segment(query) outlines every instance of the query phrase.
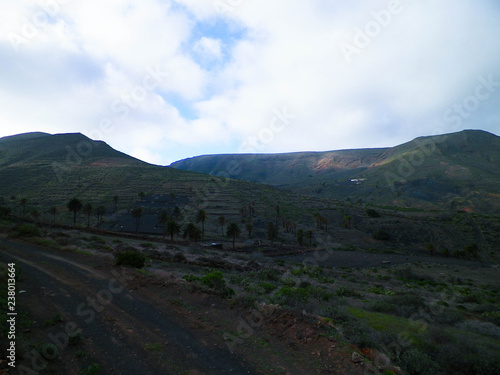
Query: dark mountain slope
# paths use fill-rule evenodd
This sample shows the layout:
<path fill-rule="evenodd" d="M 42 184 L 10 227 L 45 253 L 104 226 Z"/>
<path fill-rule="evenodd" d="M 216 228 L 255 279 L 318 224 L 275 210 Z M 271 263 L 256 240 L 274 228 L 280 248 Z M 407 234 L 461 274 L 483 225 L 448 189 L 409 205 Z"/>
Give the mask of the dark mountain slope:
<path fill-rule="evenodd" d="M 175 168 L 215 175 L 227 175 L 236 178 L 290 188 L 302 193 L 338 199 L 347 199 L 378 204 L 412 206 L 470 207 L 488 211 L 500 209 L 500 137 L 483 131 L 469 130 L 457 133 L 427 137 L 421 137 L 401 145 L 391 148 L 292 153 L 285 154 L 229 155 L 211 155 L 182 160 L 171 165 Z"/>

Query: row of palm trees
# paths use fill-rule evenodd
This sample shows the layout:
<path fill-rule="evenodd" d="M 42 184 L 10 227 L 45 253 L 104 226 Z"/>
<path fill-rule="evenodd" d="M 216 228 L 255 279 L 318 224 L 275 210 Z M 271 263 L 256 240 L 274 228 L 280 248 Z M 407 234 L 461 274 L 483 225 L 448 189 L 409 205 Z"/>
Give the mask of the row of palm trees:
<path fill-rule="evenodd" d="M 163 210 L 159 218 L 159 223 L 164 225 L 164 234 L 169 234 L 172 241 L 174 236 L 179 236 L 183 228 L 183 233 L 183 238 L 188 238 L 191 240 L 197 241 L 204 238 L 205 234 L 205 223 L 208 217 L 207 212 L 201 209 L 196 212 L 195 221 L 197 223 L 201 223 L 201 229 L 192 222 L 187 223 L 184 228 L 176 221 L 174 211 L 174 217 L 171 217 L 166 210 Z M 233 248 L 234 250 L 236 238 L 240 236 L 241 230 L 237 223 L 233 222 L 227 226 L 226 233 L 227 237 L 232 238 Z M 217 220 L 217 223 L 222 227 L 222 235 L 224 235 L 224 227 L 226 224 L 226 220 L 224 216 L 220 215 Z"/>
<path fill-rule="evenodd" d="M 90 226 L 90 220 L 92 213 L 96 212 L 98 224 L 101 223 L 103 217 L 106 212 L 106 208 L 101 205 L 94 209 L 91 203 L 83 204 L 78 198 L 73 198 L 68 202 L 67 207 L 70 212 L 73 213 L 73 225 L 76 226 L 76 221 L 77 215 L 81 210 L 87 217 L 87 226 Z M 54 215 L 54 222 L 55 220 L 55 216 L 57 213 L 57 207 L 52 207 L 49 212 Z"/>

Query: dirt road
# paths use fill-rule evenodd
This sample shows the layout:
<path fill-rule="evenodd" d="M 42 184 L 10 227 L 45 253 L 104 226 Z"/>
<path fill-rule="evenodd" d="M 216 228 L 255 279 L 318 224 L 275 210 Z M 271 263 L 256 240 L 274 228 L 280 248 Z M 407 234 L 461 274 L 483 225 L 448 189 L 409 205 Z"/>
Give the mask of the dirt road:
<path fill-rule="evenodd" d="M 93 257 L 72 253 L 70 257 L 29 245 L 15 243 L 2 238 L 0 242 L 0 261 L 4 264 L 14 262 L 19 276 L 17 299 L 18 309 L 29 308 L 29 313 L 17 317 L 18 349 L 28 353 L 17 360 L 17 368 L 8 374 L 32 374 L 43 373 L 70 374 L 93 373 L 134 375 L 147 374 L 251 374 L 258 373 L 240 356 L 230 353 L 223 341 L 213 340 L 209 343 L 194 335 L 192 331 L 179 323 L 178 317 L 161 307 L 158 300 L 136 291 L 128 270 L 112 266 L 111 260 L 104 257 Z M 32 332 L 37 332 L 33 338 Z"/>

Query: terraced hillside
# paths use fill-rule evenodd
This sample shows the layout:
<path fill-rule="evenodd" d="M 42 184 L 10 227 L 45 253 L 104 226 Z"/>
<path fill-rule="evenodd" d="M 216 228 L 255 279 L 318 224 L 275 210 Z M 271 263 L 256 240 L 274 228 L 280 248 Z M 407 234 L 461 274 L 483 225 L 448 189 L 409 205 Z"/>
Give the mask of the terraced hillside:
<path fill-rule="evenodd" d="M 226 242 L 228 247 L 233 244 L 225 234 L 228 223 L 237 223 L 240 229 L 237 246 L 247 245 L 276 247 L 291 246 L 297 251 L 304 247 L 355 249 L 409 253 L 428 252 L 431 247 L 435 254 L 497 258 L 500 241 L 498 216 L 472 214 L 454 207 L 433 210 L 374 205 L 356 198 L 355 194 L 347 199 L 335 200 L 326 197 L 301 194 L 295 191 L 252 182 L 184 171 L 178 169 L 151 165 L 114 150 L 105 143 L 93 141 L 81 134 L 53 135 L 34 133 L 0 139 L 0 206 L 9 209 L 14 215 L 35 221 L 73 225 L 73 218 L 67 207 L 68 202 L 74 197 L 93 207 L 90 213 L 78 212 L 77 226 L 97 226 L 110 230 L 161 234 L 163 230 L 159 220 L 164 209 L 172 217 L 176 205 L 182 212 L 177 219 L 182 229 L 191 222 L 199 227 L 204 226 L 206 241 Z M 132 208 L 144 208 L 138 227 L 131 214 Z M 205 210 L 206 218 L 203 224 L 195 220 L 199 210 Z M 275 236 L 270 235 L 270 222 L 278 229 Z M 104 207 L 104 211 L 99 218 L 95 211 L 97 207 Z M 356 188 L 365 189 L 364 181 L 360 181 Z M 224 226 L 218 221 L 222 215 L 225 219 Z M 475 249 L 472 255 L 466 252 L 466 248 Z M 367 156 L 374 150 L 365 152 Z M 311 188 L 306 185 L 301 189 Z"/>
<path fill-rule="evenodd" d="M 172 164 L 174 168 L 215 175 L 226 173 L 232 177 L 287 188 L 305 194 L 343 200 L 359 201 L 365 203 L 411 207 L 465 209 L 477 212 L 497 212 L 500 208 L 500 137 L 483 131 L 470 130 L 451 134 L 418 138 L 410 142 L 391 148 L 256 155 L 235 154 L 231 155 L 207 155 L 179 161 Z M 237 164 L 239 168 L 229 167 Z"/>

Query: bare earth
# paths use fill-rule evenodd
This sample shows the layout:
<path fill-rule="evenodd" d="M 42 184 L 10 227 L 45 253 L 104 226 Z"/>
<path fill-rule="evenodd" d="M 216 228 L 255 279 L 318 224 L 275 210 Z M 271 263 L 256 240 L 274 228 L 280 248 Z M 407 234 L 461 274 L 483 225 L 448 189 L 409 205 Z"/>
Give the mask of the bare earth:
<path fill-rule="evenodd" d="M 228 302 L 217 297 L 193 291 L 186 282 L 173 276 L 167 269 L 164 273 L 145 276 L 132 269 L 115 267 L 110 254 L 88 255 L 67 251 L 49 250 L 0 238 L 0 260 L 4 265 L 14 261 L 21 278 L 17 284 L 16 369 L 11 369 L 3 360 L 0 366 L 0 374 L 145 374 L 287 374 L 363 374 L 363 368 L 350 362 L 353 349 L 321 334 L 318 325 L 298 316 L 276 310 L 264 314 L 251 310 L 232 308 Z M 245 336 L 244 345 L 234 341 L 234 332 Z M 6 356 L 3 346 L 6 340 L 2 337 L 2 357 Z M 262 319 L 258 324 L 252 324 L 252 319 Z"/>

